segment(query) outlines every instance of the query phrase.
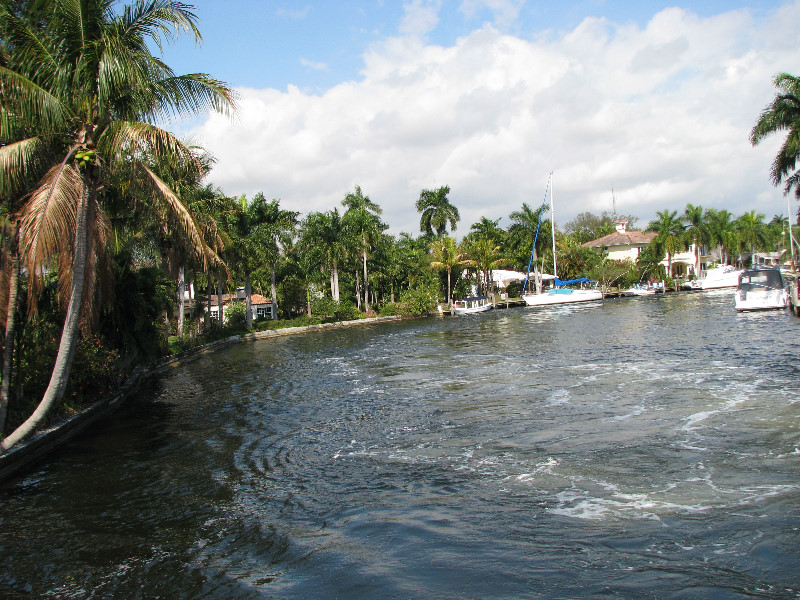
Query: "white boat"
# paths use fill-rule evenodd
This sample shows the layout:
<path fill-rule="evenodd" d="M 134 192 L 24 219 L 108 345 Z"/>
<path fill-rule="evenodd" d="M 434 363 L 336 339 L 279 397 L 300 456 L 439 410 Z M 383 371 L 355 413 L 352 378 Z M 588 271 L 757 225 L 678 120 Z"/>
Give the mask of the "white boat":
<path fill-rule="evenodd" d="M 705 274 L 696 280 L 683 284 L 686 289 L 702 290 L 717 289 L 737 286 L 739 282 L 739 275 L 743 272 L 729 265 L 719 265 L 705 272 Z"/>
<path fill-rule="evenodd" d="M 560 280 L 557 275 L 557 268 L 554 221 L 552 174 L 551 172 L 548 187 L 550 197 L 551 237 L 553 241 L 553 281 L 554 287 L 537 293 L 523 293 L 522 297 L 527 306 L 539 306 L 603 300 L 603 292 L 596 288 L 598 281 L 591 281 L 586 278 L 582 278 L 564 281 Z M 587 283 L 596 286 L 591 289 L 580 288 L 576 289 L 565 286 L 578 284 L 582 286 Z M 538 228 L 534 241 L 528 268 L 530 274 L 530 264 L 533 260 L 536 243 L 538 236 Z M 523 289 L 527 287 L 528 279 L 526 278 Z M 536 276 L 541 280 L 541 274 Z M 542 210 L 540 214 L 540 224 L 541 220 Z M 547 193 L 544 198 L 546 203 Z M 544 210 L 544 201 L 542 207 Z"/>
<path fill-rule="evenodd" d="M 523 298 L 528 306 L 540 306 L 602 300 L 603 296 L 602 292 L 597 289 L 576 289 L 564 287 L 555 287 L 538 294 L 523 294 Z M 583 280 L 572 280 L 572 282 L 589 281 L 584 278 Z M 563 281 L 562 285 L 569 283 Z M 561 282 L 557 278 L 555 282 Z"/>
<path fill-rule="evenodd" d="M 487 296 L 477 296 L 456 300 L 453 306 L 453 310 L 456 315 L 461 315 L 478 313 L 487 311 L 493 308 L 493 306 Z"/>
<path fill-rule="evenodd" d="M 739 278 L 739 283 L 734 298 L 734 306 L 737 311 L 744 311 L 774 309 L 782 309 L 787 307 L 789 299 L 786 284 L 779 269 L 775 268 L 756 268 L 743 271 Z"/>
<path fill-rule="evenodd" d="M 620 291 L 622 295 L 627 297 L 652 295 L 656 293 L 656 291 L 653 287 L 645 286 L 638 284 L 628 289 Z"/>

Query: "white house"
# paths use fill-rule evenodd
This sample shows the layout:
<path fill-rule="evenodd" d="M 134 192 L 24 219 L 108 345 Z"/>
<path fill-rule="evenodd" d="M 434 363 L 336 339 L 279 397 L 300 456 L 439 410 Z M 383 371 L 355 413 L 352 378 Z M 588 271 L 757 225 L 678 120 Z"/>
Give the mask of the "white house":
<path fill-rule="evenodd" d="M 605 247 L 608 251 L 608 258 L 612 260 L 630 260 L 635 262 L 641 253 L 658 235 L 654 232 L 646 232 L 635 230 L 627 230 L 628 221 L 624 219 L 618 219 L 614 221 L 616 232 L 583 244 L 585 247 L 601 249 Z M 696 264 L 695 247 L 693 243 L 688 250 L 675 253 L 670 257 L 670 262 L 665 255 L 661 263 L 665 268 L 671 262 L 673 277 L 684 277 L 689 275 L 693 272 L 697 274 L 705 267 L 705 257 L 701 250 L 699 257 L 699 264 Z"/>
<path fill-rule="evenodd" d="M 260 318 L 267 318 L 276 319 L 275 308 L 272 300 L 256 293 L 251 293 L 252 317 L 254 320 Z M 243 288 L 238 288 L 236 294 L 225 294 L 221 295 L 223 312 L 223 320 L 225 317 L 225 309 L 236 302 L 246 302 L 246 297 Z M 212 318 L 219 319 L 219 297 L 212 294 L 211 299 L 210 313 Z"/>
<path fill-rule="evenodd" d="M 636 230 L 627 230 L 628 221 L 623 219 L 616 219 L 614 223 L 616 231 L 603 237 L 584 243 L 584 247 L 601 249 L 605 247 L 608 251 L 608 258 L 612 260 L 630 260 L 635 262 L 640 254 L 652 241 L 656 236 L 656 232 L 644 232 Z"/>

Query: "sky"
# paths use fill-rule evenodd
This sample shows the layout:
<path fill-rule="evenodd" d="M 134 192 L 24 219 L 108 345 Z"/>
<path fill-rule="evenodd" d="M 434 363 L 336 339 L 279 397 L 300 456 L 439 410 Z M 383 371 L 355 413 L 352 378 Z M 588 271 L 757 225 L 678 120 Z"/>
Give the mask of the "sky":
<path fill-rule="evenodd" d="M 784 137 L 777 133 L 753 148 L 748 132 L 775 94 L 773 79 L 780 71 L 800 75 L 800 0 L 631 0 L 428 0 L 390 1 L 186 0 L 193 5 L 203 42 L 198 46 L 186 36 L 163 48 L 164 61 L 179 74 L 205 72 L 236 89 L 239 109 L 235 116 L 207 114 L 165 123 L 166 128 L 207 149 L 217 160 L 208 181 L 230 196 L 262 194 L 299 213 L 333 210 L 356 185 L 379 206 L 391 233 L 420 233 L 415 205 L 421 190 L 450 186 L 449 198 L 462 214 L 455 235 L 460 238 L 483 216 L 509 227 L 509 214 L 526 203 L 536 209 L 542 202 L 551 172 L 556 225 L 562 227 L 581 212 L 610 212 L 637 217 L 636 228 L 645 228 L 660 210 L 683 212 L 687 204 L 742 214 L 754 210 L 770 218 L 797 211 L 797 202 L 772 185 L 768 171 Z"/>

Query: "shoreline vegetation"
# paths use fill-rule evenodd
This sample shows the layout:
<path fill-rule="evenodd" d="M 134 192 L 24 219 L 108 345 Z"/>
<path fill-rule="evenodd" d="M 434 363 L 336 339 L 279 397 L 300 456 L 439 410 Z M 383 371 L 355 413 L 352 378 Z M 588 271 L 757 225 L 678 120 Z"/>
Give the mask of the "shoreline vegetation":
<path fill-rule="evenodd" d="M 211 153 L 160 128 L 164 115 L 237 114 L 237 94 L 225 83 L 203 73 L 177 75 L 152 51 L 179 34 L 201 41 L 193 6 L 174 0 L 133 0 L 125 7 L 103 0 L 67 3 L 50 0 L 0 1 L 0 199 L 0 325 L 4 356 L 0 373 L 0 456 L 39 432 L 123 388 L 138 367 L 233 336 L 282 327 L 308 327 L 367 318 L 425 314 L 460 297 L 495 294 L 494 270 L 541 271 L 558 255 L 558 277 L 597 279 L 603 289 L 651 280 L 673 282 L 676 254 L 695 248 L 694 270 L 700 271 L 700 248 L 706 248 L 705 263 L 743 264 L 762 251 L 788 256 L 794 227 L 788 217 L 777 215 L 770 221 L 754 210 L 737 217 L 726 211 L 687 204 L 684 214 L 664 209 L 647 227 L 653 238 L 633 259 L 610 260 L 607 248 L 591 249 L 584 244 L 614 233 L 620 219 L 632 227 L 638 219 L 631 215 L 581 213 L 561 229 L 538 228 L 547 207 L 523 206 L 509 215 L 507 228 L 484 215 L 457 241 L 454 234 L 461 217 L 446 185 L 409 199 L 409 209 L 420 214 L 420 235 L 388 233 L 381 206 L 355 185 L 332 210 L 305 214 L 287 209 L 262 194 L 229 196 L 209 182 L 215 161 Z M 751 134 L 751 144 L 788 129 L 788 140 L 800 137 L 800 79 L 782 73 L 775 78 L 776 100 L 765 108 Z M 786 144 L 773 165 L 772 182 L 800 195 L 800 173 L 793 171 L 800 152 L 796 144 Z M 518 281 L 505 288 L 509 298 L 523 294 Z"/>

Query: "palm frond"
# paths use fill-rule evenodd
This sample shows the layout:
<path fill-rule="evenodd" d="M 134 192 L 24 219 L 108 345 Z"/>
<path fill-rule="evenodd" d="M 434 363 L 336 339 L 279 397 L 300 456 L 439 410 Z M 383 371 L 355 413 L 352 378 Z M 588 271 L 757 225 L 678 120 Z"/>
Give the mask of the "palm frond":
<path fill-rule="evenodd" d="M 163 50 L 162 38 L 170 42 L 182 31 L 190 33 L 198 43 L 202 38 L 196 25 L 197 17 L 191 10 L 192 6 L 183 3 L 170 0 L 153 0 L 147 1 L 139 0 L 135 4 L 126 7 L 123 15 L 118 21 L 126 38 L 149 38 L 158 46 L 159 50 Z"/>
<path fill-rule="evenodd" d="M 194 114 L 201 114 L 208 110 L 213 110 L 229 116 L 233 115 L 237 109 L 237 95 L 223 82 L 203 73 L 197 73 L 165 78 L 153 84 L 153 91 L 157 100 L 153 105 L 152 118 L 170 117 L 187 112 Z"/>
<path fill-rule="evenodd" d="M 151 186 L 153 200 L 165 204 L 169 210 L 169 215 L 182 231 L 189 252 L 197 259 L 201 261 L 203 268 L 207 268 L 207 261 L 209 257 L 209 249 L 201 234 L 201 230 L 192 213 L 175 193 L 150 169 L 146 165 L 142 165 L 142 169 L 146 173 Z"/>
<path fill-rule="evenodd" d="M 0 146 L 0 195 L 9 200 L 22 193 L 24 186 L 30 181 L 32 174 L 36 174 L 39 163 L 36 159 L 41 143 L 40 138 L 30 138 L 25 140 L 21 140 L 4 146 Z"/>
<path fill-rule="evenodd" d="M 28 129 L 44 133 L 63 130 L 68 123 L 72 113 L 57 97 L 31 79 L 20 73 L 0 65 L 0 102 L 4 110 L 9 112 L 9 117 L 19 120 Z"/>
<path fill-rule="evenodd" d="M 43 277 L 57 261 L 63 267 L 71 264 L 76 214 L 77 207 L 85 190 L 80 174 L 69 164 L 62 164 L 51 168 L 34 191 L 20 213 L 21 221 L 20 254 L 30 277 L 29 309 L 35 312 L 35 302 L 42 287 Z"/>
<path fill-rule="evenodd" d="M 97 141 L 97 149 L 112 168 L 124 170 L 129 163 L 141 161 L 146 158 L 155 163 L 167 165 L 187 175 L 200 172 L 202 164 L 194 153 L 175 136 L 155 126 L 143 122 L 118 121 L 109 125 Z"/>

